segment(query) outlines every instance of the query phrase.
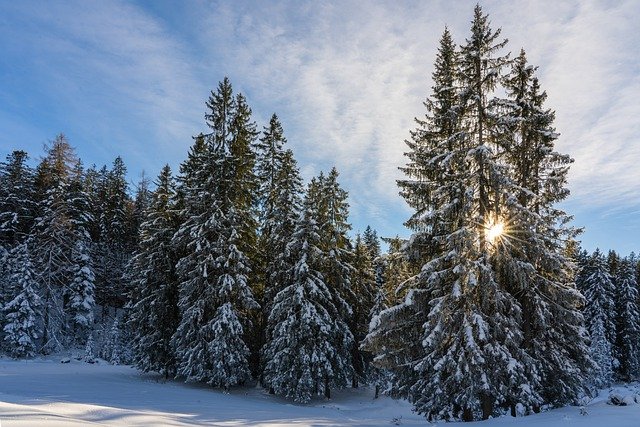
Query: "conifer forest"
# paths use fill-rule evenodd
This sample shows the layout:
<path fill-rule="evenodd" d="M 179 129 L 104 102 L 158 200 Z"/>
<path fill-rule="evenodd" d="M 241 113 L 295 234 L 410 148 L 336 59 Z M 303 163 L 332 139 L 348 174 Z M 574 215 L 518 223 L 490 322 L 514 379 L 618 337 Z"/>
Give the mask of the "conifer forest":
<path fill-rule="evenodd" d="M 407 236 L 380 236 L 372 226 L 356 234 L 349 220 L 349 196 L 335 167 L 305 181 L 277 114 L 266 123 L 257 123 L 248 99 L 225 76 L 211 91 L 203 107 L 207 133 L 196 134 L 177 171 L 166 165 L 154 177 L 130 183 L 125 160 L 113 152 L 114 163 L 100 167 L 77 155 L 72 140 L 60 133 L 39 154 L 14 149 L 0 165 L 0 352 L 10 359 L 30 359 L 72 350 L 85 362 L 130 365 L 168 380 L 204 384 L 226 393 L 240 387 L 257 387 L 298 405 L 331 397 L 338 390 L 369 388 L 374 395 L 407 400 L 425 421 L 475 421 L 501 416 L 523 416 L 575 404 L 613 384 L 640 380 L 640 257 L 603 248 L 590 253 L 580 246 L 580 229 L 562 203 L 567 199 L 571 154 L 558 152 L 554 108 L 524 50 L 511 51 L 506 38 L 478 4 L 466 35 L 456 39 L 446 26 L 440 38 L 429 87 L 415 97 L 424 100 L 423 115 L 416 118 L 407 141 L 388 141 L 406 147 L 397 187 L 413 214 L 396 220 L 408 227 Z"/>

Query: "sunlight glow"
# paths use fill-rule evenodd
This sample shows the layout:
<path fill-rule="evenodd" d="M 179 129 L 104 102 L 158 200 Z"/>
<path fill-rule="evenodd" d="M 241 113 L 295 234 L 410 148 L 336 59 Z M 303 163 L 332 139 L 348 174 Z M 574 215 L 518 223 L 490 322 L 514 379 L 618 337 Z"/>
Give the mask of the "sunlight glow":
<path fill-rule="evenodd" d="M 492 244 L 496 242 L 504 233 L 504 224 L 499 221 L 495 221 L 488 225 L 485 232 L 486 237 L 488 241 Z"/>

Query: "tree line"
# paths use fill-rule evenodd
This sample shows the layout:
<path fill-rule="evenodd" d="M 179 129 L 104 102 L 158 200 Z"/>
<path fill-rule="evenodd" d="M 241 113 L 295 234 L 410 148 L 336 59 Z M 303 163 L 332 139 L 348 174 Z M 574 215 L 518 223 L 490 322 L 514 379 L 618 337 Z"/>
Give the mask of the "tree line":
<path fill-rule="evenodd" d="M 397 182 L 402 195 L 414 212 L 405 224 L 414 233 L 407 239 L 387 238 L 388 252 L 382 253 L 377 233 L 369 227 L 353 237 L 347 196 L 335 168 L 304 183 L 277 115 L 259 131 L 244 95 L 235 93 L 226 77 L 209 96 L 204 117 L 209 131 L 196 136 L 176 175 L 165 165 L 152 185 L 146 178 L 131 192 L 121 157 L 109 168 L 84 167 L 63 134 L 52 141 L 38 165 L 31 169 L 26 152 L 14 150 L 0 166 L 0 325 L 3 349 L 16 358 L 85 346 L 87 361 L 97 354 L 115 363 L 132 363 L 142 370 L 226 389 L 255 380 L 271 392 L 303 403 L 318 395 L 329 398 L 333 389 L 370 384 L 379 392 L 409 399 L 427 419 L 474 420 L 502 414 L 523 415 L 570 403 L 615 380 L 637 379 L 640 371 L 638 289 L 638 262 L 633 254 L 626 258 L 581 252 L 570 216 L 556 206 L 569 195 L 566 184 L 571 158 L 555 151 L 554 112 L 544 105 L 547 97 L 523 50 L 514 58 L 504 51 L 507 43 L 477 5 L 467 40 L 458 46 L 447 28 L 442 35 L 434 67 L 432 91 L 407 143 L 405 178 Z"/>
<path fill-rule="evenodd" d="M 157 371 L 168 377 L 203 382 L 225 389 L 256 379 L 273 392 L 303 402 L 318 394 L 330 397 L 330 390 L 369 382 L 371 356 L 358 347 L 367 331 L 385 261 L 376 232 L 368 226 L 362 235 L 350 236 L 348 193 L 341 187 L 336 168 L 315 177 L 305 186 L 277 115 L 259 132 L 243 94 L 234 94 L 230 81 L 225 78 L 207 100 L 205 119 L 211 132 L 197 135 L 176 177 L 167 164 L 152 185 L 144 178 L 133 193 L 126 180 L 126 167 L 119 156 L 110 169 L 92 166 L 86 169 L 63 134 L 50 143 L 37 167 L 32 168 L 24 151 L 13 151 L 0 166 L 0 291 L 3 348 L 14 357 L 26 357 L 86 346 L 87 361 L 98 355 L 117 363 L 132 363 L 144 371 Z M 379 263 L 377 281 L 373 263 Z"/>

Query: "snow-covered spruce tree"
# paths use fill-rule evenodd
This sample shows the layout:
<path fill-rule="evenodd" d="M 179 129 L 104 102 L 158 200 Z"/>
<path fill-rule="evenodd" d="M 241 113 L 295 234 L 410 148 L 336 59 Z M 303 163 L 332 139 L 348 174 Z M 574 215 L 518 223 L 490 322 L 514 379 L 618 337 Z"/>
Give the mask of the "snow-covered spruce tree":
<path fill-rule="evenodd" d="M 286 140 L 280 121 L 274 113 L 256 145 L 257 156 L 256 173 L 259 183 L 258 201 L 259 205 L 259 230 L 258 251 L 253 259 L 256 272 L 262 276 L 255 279 L 263 285 L 253 290 L 262 307 L 260 314 L 254 321 L 255 328 L 261 334 L 251 340 L 260 348 L 265 344 L 266 322 L 274 297 L 283 287 L 287 280 L 286 276 L 290 270 L 285 253 L 286 246 L 293 232 L 299 213 L 303 188 L 296 162 L 291 151 L 285 149 Z"/>
<path fill-rule="evenodd" d="M 100 217 L 97 218 L 100 232 L 100 238 L 95 248 L 96 252 L 95 260 L 96 264 L 96 299 L 98 304 L 102 306 L 103 317 L 105 315 L 107 307 L 121 308 L 126 302 L 127 289 L 124 278 L 125 268 L 132 254 L 132 244 L 134 237 L 130 235 L 130 222 L 132 218 L 132 202 L 128 192 L 129 187 L 126 178 L 127 169 L 122 158 L 118 156 L 114 161 L 111 169 L 106 174 L 101 185 L 101 200 Z"/>
<path fill-rule="evenodd" d="M 218 236 L 218 299 L 223 306 L 218 308 L 213 322 L 214 339 L 210 346 L 213 355 L 225 353 L 225 357 L 214 364 L 214 376 L 209 380 L 210 384 L 228 389 L 232 385 L 241 384 L 251 377 L 249 362 L 248 344 L 258 340 L 259 332 L 257 328 L 243 329 L 242 322 L 251 327 L 251 318 L 255 319 L 260 305 L 254 300 L 252 288 L 257 288 L 257 275 L 253 273 L 251 259 L 254 259 L 257 252 L 257 229 L 256 194 L 258 183 L 255 172 L 256 157 L 254 143 L 257 136 L 256 125 L 251 119 L 251 110 L 242 94 L 238 94 L 235 99 L 235 109 L 231 118 L 230 141 L 214 140 L 214 149 L 222 158 L 223 181 L 217 183 L 221 200 L 221 215 L 219 219 L 222 227 Z M 220 109 L 209 116 L 215 119 L 209 124 L 215 132 L 216 122 L 215 118 Z M 256 372 L 259 347 L 253 349 Z M 216 330 L 224 331 L 224 335 L 220 336 L 214 334 Z M 234 372 L 234 376 L 229 376 L 229 372 Z"/>
<path fill-rule="evenodd" d="M 175 189 L 169 165 L 165 165 L 157 179 L 156 189 L 151 196 L 151 205 L 145 210 L 146 219 L 140 224 L 139 239 L 139 247 L 129 265 L 131 272 L 133 295 L 129 325 L 133 335 L 133 350 L 134 364 L 144 372 L 153 371 L 159 372 L 167 378 L 175 376 L 176 370 L 176 362 L 171 339 L 177 328 L 179 319 L 178 302 L 178 283 L 175 270 L 176 253 L 172 245 L 172 239 L 178 227 L 176 213 L 174 209 Z"/>
<path fill-rule="evenodd" d="M 301 215 L 288 247 L 288 252 L 293 263 L 287 284 L 275 297 L 268 320 L 267 332 L 269 339 L 263 349 L 264 369 L 262 381 L 276 393 L 300 402 L 308 402 L 314 394 L 329 397 L 331 388 L 343 388 L 351 378 L 352 371 L 349 351 L 353 338 L 336 305 L 334 293 L 327 285 L 320 270 L 324 260 L 319 227 L 315 219 L 317 206 L 314 199 L 307 194 Z"/>
<path fill-rule="evenodd" d="M 203 327 L 203 333 L 209 336 L 209 346 L 208 351 L 211 357 L 211 378 L 208 379 L 208 383 L 228 391 L 231 386 L 242 384 L 251 377 L 249 366 L 249 350 L 243 338 L 244 331 L 236 310 L 230 302 L 224 302 L 217 310 L 211 322 Z"/>
<path fill-rule="evenodd" d="M 397 237 L 395 238 L 382 238 L 389 246 L 388 252 L 380 256 L 378 260 L 378 290 L 375 304 L 372 310 L 368 334 L 361 345 L 363 349 L 374 354 L 373 365 L 382 375 L 375 383 L 380 386 L 385 386 L 384 392 L 395 397 L 408 397 L 410 386 L 416 382 L 416 373 L 413 368 L 412 362 L 418 358 L 421 353 L 420 338 L 420 327 L 415 318 L 415 310 L 416 306 L 403 303 L 408 290 L 413 284 L 411 279 L 415 274 L 408 263 L 406 254 L 400 250 L 406 242 Z"/>
<path fill-rule="evenodd" d="M 611 344 L 607 339 L 602 316 L 599 316 L 592 320 L 589 326 L 590 340 L 590 355 L 596 365 L 591 372 L 590 385 L 596 388 L 602 388 L 610 386 L 613 380 L 612 351 Z"/>
<path fill-rule="evenodd" d="M 434 94 L 427 106 L 427 116 L 421 129 L 412 135 L 420 153 L 417 173 L 409 174 L 423 185 L 404 185 L 405 194 L 413 203 L 425 208 L 425 213 L 407 222 L 419 233 L 427 233 L 426 237 L 418 239 L 412 236 L 409 247 L 415 242 L 433 242 L 432 253 L 416 279 L 416 288 L 408 293 L 407 300 L 427 314 L 422 337 L 423 355 L 415 366 L 419 379 L 411 386 L 410 395 L 417 410 L 430 418 L 485 419 L 519 403 L 528 409 L 540 403 L 539 391 L 534 387 L 535 372 L 527 372 L 528 358 L 520 346 L 522 341 L 520 306 L 505 287 L 496 271 L 501 255 L 495 243 L 486 231 L 503 214 L 501 206 L 510 191 L 508 172 L 499 159 L 499 151 L 491 128 L 493 108 L 489 101 L 508 58 L 498 54 L 507 42 L 499 40 L 500 30 L 492 31 L 487 16 L 476 5 L 470 36 L 457 55 L 452 52 L 452 43 L 443 36 L 434 77 Z M 454 73 L 454 86 L 443 84 Z M 458 62 L 454 68 L 448 64 Z"/>
<path fill-rule="evenodd" d="M 617 321 L 617 341 L 619 364 L 616 376 L 623 381 L 632 381 L 637 380 L 640 376 L 640 312 L 637 279 L 635 273 L 635 267 L 633 258 L 620 260 L 617 270 L 617 312 L 618 316 Z"/>
<path fill-rule="evenodd" d="M 366 257 L 371 263 L 372 282 L 370 306 L 366 324 L 363 330 L 363 335 L 357 339 L 360 346 L 362 345 L 369 331 L 369 327 L 372 319 L 376 318 L 382 311 L 389 307 L 389 295 L 387 287 L 385 285 L 385 269 L 388 266 L 381 252 L 380 241 L 376 231 L 367 225 L 362 237 L 362 243 L 366 251 Z M 378 398 L 381 392 L 386 391 L 391 381 L 391 375 L 389 371 L 378 368 L 372 364 L 373 355 L 369 352 L 366 352 L 368 359 L 368 383 L 375 385 L 375 393 L 374 398 Z M 358 271 L 358 245 L 356 244 L 354 255 L 354 266 Z M 354 283 L 357 281 L 358 273 L 354 277 Z"/>
<path fill-rule="evenodd" d="M 181 315 L 180 323 L 172 339 L 178 361 L 178 374 L 190 381 L 201 381 L 226 388 L 243 381 L 249 377 L 248 361 L 242 370 L 240 361 L 246 360 L 244 335 L 222 343 L 214 333 L 223 330 L 228 334 L 245 334 L 241 323 L 247 320 L 247 312 L 258 307 L 250 289 L 248 275 L 251 270 L 246 253 L 255 247 L 255 225 L 254 198 L 256 181 L 253 172 L 255 157 L 252 146 L 256 127 L 250 120 L 251 112 L 242 96 L 233 97 L 231 85 L 226 77 L 219 85 L 216 93 L 212 93 L 207 104 L 209 111 L 205 116 L 212 132 L 205 141 L 197 137 L 196 145 L 183 169 L 188 175 L 182 179 L 180 193 L 185 202 L 181 215 L 185 221 L 175 236 L 176 244 L 184 248 L 176 268 L 180 282 L 179 304 Z M 212 354 L 219 354 L 222 348 L 229 352 L 223 360 L 212 360 Z M 237 324 L 221 325 L 220 322 L 238 320 Z M 233 368 L 235 372 L 234 378 L 224 378 Z M 220 306 L 228 303 L 228 307 L 221 311 Z"/>
<path fill-rule="evenodd" d="M 572 284 L 572 268 L 565 254 L 565 241 L 573 236 L 565 226 L 567 216 L 553 205 L 566 196 L 566 172 L 569 159 L 550 150 L 555 137 L 539 103 L 534 120 L 525 124 L 526 116 L 519 116 L 518 102 L 491 98 L 509 61 L 498 53 L 507 42 L 498 40 L 500 31 L 491 31 L 488 19 L 477 5 L 470 36 L 457 55 L 448 31 L 442 38 L 435 69 L 433 95 L 427 101 L 427 116 L 412 135 L 406 180 L 400 182 L 405 198 L 417 212 L 407 223 L 416 233 L 405 247 L 411 258 L 428 260 L 413 281 L 404 303 L 383 311 L 373 324 L 368 343 L 383 350 L 379 360 L 389 364 L 395 346 L 412 356 L 406 363 L 415 367 L 416 377 L 402 375 L 399 387 L 413 400 L 417 410 L 431 418 L 472 420 L 492 416 L 521 405 L 525 413 L 536 410 L 543 401 L 559 405 L 577 398 L 585 372 L 590 366 L 578 307 L 582 300 Z M 407 337 L 422 335 L 420 345 L 392 338 L 401 324 Z M 528 159 L 535 170 L 518 177 L 520 160 L 533 153 L 539 155 Z M 568 368 L 563 380 L 553 388 L 554 374 L 566 364 Z M 527 320 L 540 322 L 525 333 L 523 316 L 530 316 Z M 519 292 L 532 284 L 532 290 L 522 303 Z M 552 343 L 548 355 L 535 351 Z M 513 136 L 526 128 L 534 135 Z M 522 309 L 525 302 L 533 308 L 533 314 Z M 507 128 L 514 123 L 523 124 L 519 130 Z M 544 101 L 544 94 L 538 93 L 537 103 Z M 524 238 L 517 234 L 526 229 Z M 508 86 L 507 95 L 514 95 Z"/>
<path fill-rule="evenodd" d="M 176 331 L 172 337 L 172 346 L 175 352 L 177 364 L 177 373 L 183 376 L 189 381 L 207 381 L 210 375 L 210 362 L 207 352 L 207 344 L 201 331 L 203 325 L 210 321 L 217 303 L 214 286 L 215 260 L 214 243 L 215 235 L 206 222 L 209 215 L 208 209 L 216 206 L 213 196 L 213 190 L 206 187 L 209 168 L 209 148 L 205 141 L 204 136 L 200 135 L 195 140 L 186 160 L 181 166 L 177 203 L 178 207 L 182 208 L 179 213 L 181 226 L 172 238 L 172 244 L 178 252 L 179 260 L 176 265 L 179 283 L 179 302 L 180 320 Z"/>
<path fill-rule="evenodd" d="M 581 393 L 591 364 L 588 355 L 584 321 L 580 311 L 583 301 L 574 284 L 575 268 L 571 259 L 576 231 L 569 224 L 571 217 L 555 206 L 568 196 L 567 175 L 572 158 L 554 151 L 554 143 L 558 136 L 553 125 L 555 113 L 544 106 L 547 95 L 541 88 L 535 73 L 536 68 L 528 64 L 525 54 L 523 50 L 511 65 L 509 74 L 504 78 L 503 83 L 508 99 L 493 101 L 494 133 L 498 152 L 509 169 L 509 182 L 502 185 L 509 190 L 497 214 L 503 218 L 506 233 L 498 239 L 499 248 L 494 266 L 499 281 L 518 301 L 522 310 L 522 346 L 526 352 L 525 364 L 530 384 L 547 404 L 561 406 L 574 402 Z"/>
<path fill-rule="evenodd" d="M 21 243 L 13 249 L 11 253 L 13 270 L 11 278 L 15 285 L 17 295 L 2 308 L 5 315 L 5 322 L 3 326 L 4 334 L 4 340 L 8 345 L 11 355 L 16 358 L 31 357 L 35 354 L 37 347 L 37 342 L 41 330 L 40 325 L 42 315 L 41 310 L 41 301 L 36 291 L 37 286 L 28 248 L 26 243 Z"/>
<path fill-rule="evenodd" d="M 86 242 L 78 239 L 72 252 L 71 281 L 66 290 L 66 294 L 68 299 L 68 306 L 66 311 L 70 319 L 70 323 L 71 332 L 76 343 L 84 343 L 90 334 L 94 320 L 95 298 L 94 300 L 95 278 L 91 264 L 90 251 Z"/>
<path fill-rule="evenodd" d="M 8 249 L 26 238 L 32 225 L 35 213 L 34 188 L 34 171 L 27 165 L 28 156 L 26 152 L 18 150 L 8 155 L 5 162 L 0 163 L 0 245 Z"/>
<path fill-rule="evenodd" d="M 59 135 L 48 148 L 46 156 L 38 166 L 36 184 L 41 198 L 38 203 L 39 216 L 36 218 L 31 237 L 34 268 L 37 273 L 38 291 L 42 299 L 43 321 L 42 352 L 47 353 L 65 346 L 68 334 L 64 309 L 64 292 L 71 280 L 71 254 L 77 238 L 67 191 L 71 174 L 77 161 L 74 151 L 64 135 Z"/>
<path fill-rule="evenodd" d="M 307 196 L 317 207 L 314 212 L 316 215 L 315 220 L 318 225 L 320 240 L 319 246 L 323 253 L 322 264 L 320 269 L 326 284 L 333 296 L 333 300 L 342 321 L 349 325 L 352 335 L 354 334 L 353 311 L 352 307 L 357 303 L 357 297 L 351 286 L 351 277 L 353 273 L 352 258 L 352 246 L 347 233 L 351 228 L 348 219 L 348 213 L 349 205 L 347 201 L 348 194 L 340 185 L 338 181 L 339 175 L 335 167 L 325 176 L 322 172 L 316 179 L 311 181 L 308 189 Z M 336 349 L 345 354 L 340 357 L 347 358 L 347 352 L 352 354 L 358 351 L 356 342 L 352 341 L 349 348 L 342 348 L 336 343 Z M 352 386 L 357 387 L 359 378 L 363 375 L 362 366 L 356 366 L 353 371 Z"/>
<path fill-rule="evenodd" d="M 488 316 L 480 310 L 480 302 L 477 293 L 481 272 L 483 288 L 495 288 L 484 283 L 492 280 L 487 268 L 479 269 L 482 265 L 476 245 L 475 211 L 477 207 L 476 185 L 470 172 L 476 165 L 468 154 L 472 146 L 458 130 L 459 126 L 456 91 L 458 55 L 449 32 L 445 28 L 435 65 L 433 95 L 425 103 L 427 114 L 424 120 L 417 120 L 418 129 L 412 132 L 412 140 L 407 142 L 409 163 L 403 170 L 409 178 L 399 182 L 403 195 L 415 212 L 406 225 L 427 237 L 416 240 L 428 241 L 431 235 L 439 250 L 411 283 L 412 288 L 403 302 L 386 310 L 373 319 L 365 347 L 375 352 L 378 366 L 394 371 L 397 392 L 414 400 L 417 410 L 431 418 L 455 418 L 474 419 L 480 408 L 481 393 L 491 389 L 483 372 L 493 370 L 496 366 L 486 369 L 482 349 L 490 337 L 486 336 Z"/>
<path fill-rule="evenodd" d="M 90 197 L 84 185 L 84 173 L 81 161 L 79 159 L 72 171 L 65 189 L 66 207 L 73 237 L 73 245 L 69 258 L 69 282 L 64 290 L 65 300 L 65 312 L 68 319 L 69 333 L 73 341 L 78 344 L 84 344 L 93 325 L 95 304 L 95 278 L 92 254 L 92 243 L 89 230 L 94 220 L 90 208 Z"/>
<path fill-rule="evenodd" d="M 289 256 L 287 248 L 295 229 L 299 217 L 302 202 L 301 197 L 304 191 L 298 167 L 291 150 L 286 150 L 276 177 L 275 191 L 271 193 L 272 200 L 264 207 L 269 207 L 263 218 L 260 240 L 262 251 L 261 261 L 264 266 L 264 290 L 261 304 L 262 308 L 263 346 L 270 338 L 266 329 L 267 321 L 276 295 L 290 283 L 290 277 L 293 259 Z M 260 364 L 264 366 L 264 360 Z"/>
<path fill-rule="evenodd" d="M 619 363 L 613 352 L 616 334 L 615 325 L 615 290 L 609 274 L 606 260 L 600 251 L 597 249 L 590 257 L 588 266 L 589 276 L 585 279 L 583 292 L 586 302 L 584 308 L 585 321 L 591 340 L 591 354 L 595 362 L 600 365 L 600 371 L 596 371 L 592 380 L 593 384 L 601 387 L 609 385 L 612 380 L 612 372 L 605 367 L 609 365 L 615 370 Z"/>
<path fill-rule="evenodd" d="M 354 339 L 354 345 L 352 351 L 352 358 L 355 375 L 351 385 L 356 388 L 359 383 L 368 383 L 370 371 L 371 353 L 362 351 L 359 346 L 368 333 L 372 309 L 376 302 L 377 291 L 375 273 L 370 250 L 358 234 L 354 242 L 352 262 L 353 268 L 350 285 L 355 298 L 352 308 L 352 315 L 350 319 L 350 326 Z"/>

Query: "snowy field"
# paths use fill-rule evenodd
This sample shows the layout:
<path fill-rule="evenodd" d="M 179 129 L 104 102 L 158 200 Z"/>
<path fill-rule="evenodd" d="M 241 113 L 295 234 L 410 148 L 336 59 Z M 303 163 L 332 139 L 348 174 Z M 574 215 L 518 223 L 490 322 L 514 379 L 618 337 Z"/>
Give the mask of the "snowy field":
<path fill-rule="evenodd" d="M 180 426 L 210 425 L 225 426 L 321 426 L 338 425 L 357 426 L 430 425 L 425 419 L 412 413 L 408 402 L 382 398 L 374 401 L 371 390 L 349 390 L 337 393 L 331 401 L 319 399 L 307 405 L 298 405 L 266 394 L 264 390 L 256 388 L 235 389 L 228 395 L 204 386 L 184 384 L 172 381 L 164 383 L 157 376 L 141 374 L 131 367 L 104 364 L 92 365 L 73 360 L 68 364 L 60 364 L 60 357 L 41 360 L 17 361 L 0 358 L 0 426 L 81 426 L 94 425 L 139 426 L 157 425 Z M 509 425 L 524 426 L 640 427 L 640 405 L 636 404 L 623 407 L 607 405 L 605 401 L 610 391 L 606 390 L 587 407 L 588 415 L 582 416 L 578 407 L 569 407 L 528 417 L 515 419 L 508 417 L 481 422 L 460 424 L 488 427 Z M 640 392 L 640 386 L 619 389 L 622 395 L 630 396 Z"/>

